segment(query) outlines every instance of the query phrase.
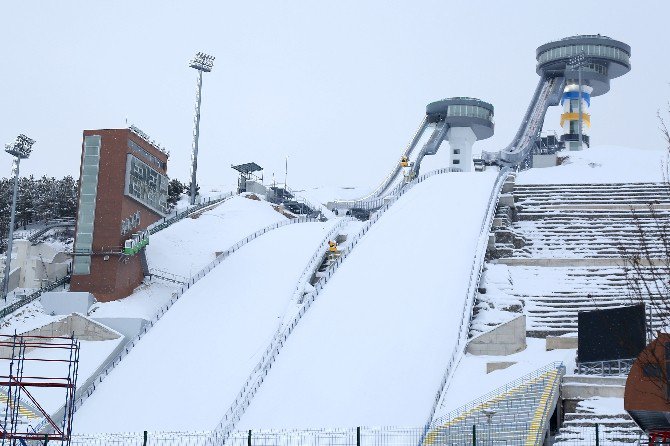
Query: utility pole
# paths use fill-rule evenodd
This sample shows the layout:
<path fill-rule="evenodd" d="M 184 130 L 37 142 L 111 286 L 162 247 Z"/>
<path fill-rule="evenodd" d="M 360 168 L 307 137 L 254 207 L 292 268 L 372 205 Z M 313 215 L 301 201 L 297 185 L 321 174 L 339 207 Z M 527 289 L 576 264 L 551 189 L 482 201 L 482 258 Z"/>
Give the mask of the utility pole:
<path fill-rule="evenodd" d="M 191 173 L 190 196 L 190 204 L 194 206 L 196 199 L 197 185 L 196 178 L 198 149 L 200 116 L 202 81 L 202 76 L 203 72 L 212 72 L 214 57 L 201 52 L 198 52 L 192 61 L 190 62 L 189 66 L 197 70 L 198 74 L 196 96 L 194 124 L 192 149 L 191 158 Z"/>
<path fill-rule="evenodd" d="M 5 145 L 5 151 L 14 157 L 12 170 L 13 180 L 13 190 L 10 220 L 7 243 L 6 258 L 4 268 L 4 274 L 2 290 L 3 297 L 6 303 L 9 288 L 9 276 L 11 271 L 10 267 L 11 263 L 11 256 L 13 245 L 13 238 L 18 190 L 19 167 L 21 159 L 27 159 L 32 151 L 32 145 L 36 142 L 23 134 L 19 134 L 14 143 Z"/>
<path fill-rule="evenodd" d="M 582 67 L 587 61 L 587 59 L 583 51 L 570 59 L 570 65 L 577 67 L 578 71 L 578 86 L 579 90 L 578 103 L 578 130 L 579 150 L 582 150 L 583 146 L 583 123 L 582 100 L 583 96 L 582 77 Z"/>

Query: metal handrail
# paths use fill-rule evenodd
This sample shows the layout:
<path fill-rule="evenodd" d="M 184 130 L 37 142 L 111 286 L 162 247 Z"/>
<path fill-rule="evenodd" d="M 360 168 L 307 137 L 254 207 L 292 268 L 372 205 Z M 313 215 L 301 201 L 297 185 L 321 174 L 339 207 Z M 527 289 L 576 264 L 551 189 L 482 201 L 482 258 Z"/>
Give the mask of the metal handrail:
<path fill-rule="evenodd" d="M 503 185 L 511 170 L 505 168 L 500 171 L 491 192 L 485 217 L 482 221 L 480 228 L 480 233 L 475 254 L 471 267 L 470 275 L 464 307 L 461 313 L 461 319 L 459 325 L 459 336 L 448 361 L 441 381 L 435 396 L 433 404 L 425 426 L 429 426 L 436 412 L 444 403 L 443 399 L 448 389 L 449 380 L 465 349 L 472 320 L 472 309 L 474 305 L 476 290 L 479 284 L 483 267 L 489 232 L 491 227 Z"/>
<path fill-rule="evenodd" d="M 441 416 L 430 423 L 430 427 L 433 428 L 448 422 L 470 411 L 486 402 L 491 400 L 500 395 L 507 393 L 516 388 L 551 371 L 563 366 L 563 362 L 555 361 L 511 381 L 453 410 Z"/>
<path fill-rule="evenodd" d="M 252 399 L 267 375 L 279 352 L 294 329 L 330 279 L 339 267 L 370 228 L 398 199 L 414 186 L 435 175 L 442 174 L 451 170 L 444 168 L 432 171 L 422 175 L 398 190 L 398 193 L 390 197 L 383 207 L 373 214 L 363 227 L 353 238 L 351 243 L 342 253 L 325 275 L 315 285 L 314 290 L 302 304 L 290 321 L 286 321 L 280 329 L 276 332 L 261 358 L 231 405 L 213 432 L 210 445 L 221 444 L 227 440 Z"/>
<path fill-rule="evenodd" d="M 390 186 L 401 171 L 400 165 L 396 162 L 395 166 L 378 187 L 367 195 L 358 199 L 350 200 L 335 200 L 334 204 L 339 208 L 350 207 L 356 207 L 357 204 L 365 202 L 378 197 L 381 194 Z M 419 127 L 415 133 L 412 139 L 405 149 L 402 156 L 409 157 L 428 124 L 428 119 L 425 115 Z"/>
<path fill-rule="evenodd" d="M 79 388 L 76 394 L 76 399 L 74 403 L 75 411 L 80 408 L 83 403 L 96 389 L 96 385 L 102 382 L 106 376 L 110 373 L 143 337 L 187 290 L 224 260 L 245 245 L 259 237 L 275 229 L 288 225 L 309 222 L 318 222 L 318 220 L 304 217 L 289 219 L 278 222 L 260 229 L 237 242 L 218 256 L 195 275 L 190 278 L 189 281 L 173 294 L 169 302 L 159 308 L 151 319 L 136 336 L 128 340 L 124 345 L 120 353 L 114 357 L 107 360 L 101 367 L 96 375 L 89 378 L 88 383 Z M 42 425 L 35 429 L 40 432 L 47 425 Z"/>
<path fill-rule="evenodd" d="M 236 195 L 234 192 L 229 192 L 220 195 L 214 199 L 209 198 L 208 200 L 189 207 L 180 213 L 175 210 L 175 215 L 169 218 L 164 218 L 163 221 L 159 221 L 148 226 L 147 229 L 151 235 L 152 235 L 162 230 L 202 209 L 224 201 Z"/>

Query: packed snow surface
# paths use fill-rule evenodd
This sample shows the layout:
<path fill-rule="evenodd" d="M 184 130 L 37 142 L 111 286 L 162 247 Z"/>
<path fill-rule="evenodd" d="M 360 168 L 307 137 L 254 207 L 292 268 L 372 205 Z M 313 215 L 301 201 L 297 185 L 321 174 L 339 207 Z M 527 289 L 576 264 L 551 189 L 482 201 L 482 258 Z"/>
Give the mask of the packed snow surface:
<path fill-rule="evenodd" d="M 151 238 L 147 253 L 150 267 L 187 277 L 195 274 L 210 261 L 214 260 L 216 251 L 223 251 L 256 230 L 287 218 L 273 209 L 268 202 L 249 199 L 239 196 L 234 196 L 212 209 L 185 219 L 159 232 Z"/>
<path fill-rule="evenodd" d="M 286 220 L 285 216 L 274 210 L 268 202 L 249 199 L 239 196 L 235 196 L 210 209 L 191 217 L 186 218 L 153 235 L 147 248 L 147 257 L 150 269 L 184 282 L 191 276 L 215 259 L 215 254 L 225 250 L 255 231 L 279 221 Z M 140 285 L 131 296 L 120 300 L 95 304 L 92 317 L 136 317 L 151 319 L 159 308 L 169 300 L 173 291 L 178 287 L 176 284 L 155 279 L 150 285 Z"/>
<path fill-rule="evenodd" d="M 289 225 L 269 232 L 237 251 L 194 285 L 170 309 L 100 385 L 76 414 L 74 431 L 83 433 L 155 430 L 160 431 L 188 431 L 213 429 L 228 408 L 275 332 L 291 298 L 298 279 L 312 254 L 319 248 L 319 244 L 334 222 Z M 221 223 L 221 232 L 228 229 Z"/>
<path fill-rule="evenodd" d="M 414 187 L 389 209 L 371 229 L 347 258 L 287 341 L 266 379 L 238 425 L 238 429 L 348 427 L 364 425 L 399 425 L 420 426 L 426 423 L 440 382 L 457 337 L 477 240 L 497 173 L 490 171 L 482 173 L 455 173 L 435 176 Z"/>
<path fill-rule="evenodd" d="M 636 149 L 612 146 L 596 146 L 580 151 L 565 151 L 557 153 L 559 157 L 569 157 L 559 166 L 548 168 L 535 168 L 520 172 L 517 176 L 516 184 L 567 184 L 657 182 L 663 181 L 666 170 L 668 155 L 667 149 L 651 150 Z"/>

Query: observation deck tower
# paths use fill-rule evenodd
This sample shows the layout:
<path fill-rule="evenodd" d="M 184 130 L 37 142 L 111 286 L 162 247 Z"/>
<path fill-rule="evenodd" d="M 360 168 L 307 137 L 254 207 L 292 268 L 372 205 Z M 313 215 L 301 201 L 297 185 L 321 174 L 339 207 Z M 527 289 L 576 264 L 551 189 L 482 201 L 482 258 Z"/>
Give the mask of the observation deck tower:
<path fill-rule="evenodd" d="M 450 142 L 449 167 L 458 168 L 464 171 L 471 171 L 473 167 L 472 147 L 475 141 L 491 137 L 494 132 L 494 108 L 491 104 L 475 98 L 463 97 L 454 97 L 430 103 L 426 108 L 426 118 L 429 123 L 433 123 L 437 126 L 442 126 L 447 130 L 444 138 Z"/>
<path fill-rule="evenodd" d="M 582 127 L 582 142 L 590 146 L 588 133 L 591 123 L 589 110 L 591 98 L 607 93 L 610 88 L 610 80 L 626 74 L 631 68 L 630 62 L 631 50 L 630 46 L 622 42 L 600 35 L 578 35 L 547 43 L 537 48 L 536 52 L 537 64 L 536 72 L 544 78 L 564 77 L 563 91 L 560 101 L 564 111 L 561 116 L 561 126 L 564 132 L 560 139 L 572 150 L 582 150 L 579 138 L 580 112 Z"/>

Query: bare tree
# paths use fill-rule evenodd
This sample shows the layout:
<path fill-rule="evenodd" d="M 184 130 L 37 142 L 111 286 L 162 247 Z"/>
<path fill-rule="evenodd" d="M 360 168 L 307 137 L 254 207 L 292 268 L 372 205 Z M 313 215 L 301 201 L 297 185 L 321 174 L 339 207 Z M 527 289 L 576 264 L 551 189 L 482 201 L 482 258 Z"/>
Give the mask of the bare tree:
<path fill-rule="evenodd" d="M 650 203 L 645 211 L 632 211 L 637 243 L 634 248 L 621 245 L 619 249 L 623 264 L 624 273 L 630 301 L 635 304 L 644 303 L 650 316 L 648 320 L 649 340 L 657 339 L 651 346 L 643 351 L 638 358 L 638 364 L 641 368 L 646 381 L 655 387 L 651 394 L 670 402 L 670 366 L 666 361 L 670 360 L 670 339 L 668 335 L 670 327 L 670 219 L 666 210 L 662 209 L 658 203 Z M 662 164 L 664 193 L 670 196 L 670 130 L 668 124 L 670 117 L 670 102 L 665 113 L 658 111 L 659 126 L 667 152 L 665 160 Z"/>

